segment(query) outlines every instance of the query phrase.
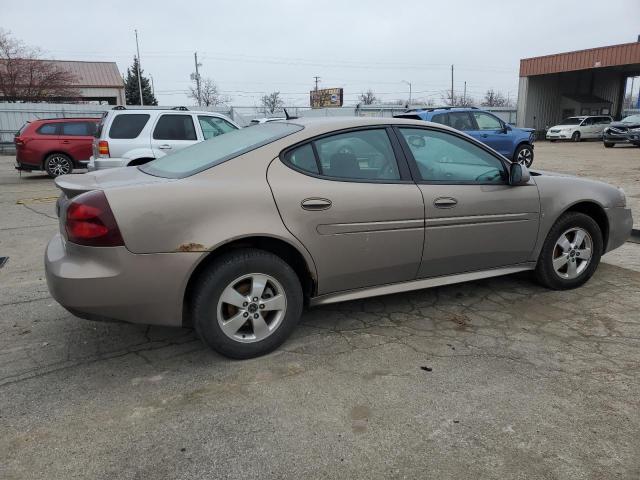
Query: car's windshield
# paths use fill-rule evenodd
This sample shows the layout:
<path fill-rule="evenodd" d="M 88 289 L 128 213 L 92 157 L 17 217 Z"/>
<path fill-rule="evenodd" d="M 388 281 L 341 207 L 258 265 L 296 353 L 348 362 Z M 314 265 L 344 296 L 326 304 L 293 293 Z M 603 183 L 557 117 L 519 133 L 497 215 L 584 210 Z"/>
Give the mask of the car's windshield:
<path fill-rule="evenodd" d="M 624 123 L 640 123 L 640 114 L 636 114 L 625 117 L 622 121 Z"/>
<path fill-rule="evenodd" d="M 287 136 L 303 129 L 300 125 L 288 123 L 279 123 L 275 122 L 256 125 L 255 127 L 236 130 L 212 138 L 208 140 L 183 149 L 173 154 L 165 156 L 139 167 L 142 171 L 151 175 L 168 178 L 184 178 L 236 157 Z"/>
<path fill-rule="evenodd" d="M 582 121 L 584 119 L 576 117 L 571 117 L 562 121 L 559 125 L 579 125 Z"/>

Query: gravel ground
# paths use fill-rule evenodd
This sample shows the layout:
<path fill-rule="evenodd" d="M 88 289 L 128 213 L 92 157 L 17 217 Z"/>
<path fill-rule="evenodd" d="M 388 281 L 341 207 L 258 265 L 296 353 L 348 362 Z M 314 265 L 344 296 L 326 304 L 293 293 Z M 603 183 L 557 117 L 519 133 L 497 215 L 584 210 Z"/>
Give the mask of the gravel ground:
<path fill-rule="evenodd" d="M 526 274 L 322 307 L 306 312 L 294 336 L 272 355 L 244 362 L 226 360 L 205 349 L 190 330 L 88 322 L 73 317 L 50 298 L 43 278 L 43 247 L 56 230 L 52 182 L 41 174 L 16 175 L 10 157 L 0 157 L 0 254 L 10 257 L 0 274 L 0 479 L 325 478 L 639 479 L 640 466 L 640 245 L 628 244 L 607 256 L 593 279 L 580 290 L 553 293 L 534 284 Z M 577 144 L 537 144 L 535 167 L 600 178 L 626 188 L 637 222 L 640 217 L 640 149 L 624 148 L 606 149 L 593 142 Z"/>

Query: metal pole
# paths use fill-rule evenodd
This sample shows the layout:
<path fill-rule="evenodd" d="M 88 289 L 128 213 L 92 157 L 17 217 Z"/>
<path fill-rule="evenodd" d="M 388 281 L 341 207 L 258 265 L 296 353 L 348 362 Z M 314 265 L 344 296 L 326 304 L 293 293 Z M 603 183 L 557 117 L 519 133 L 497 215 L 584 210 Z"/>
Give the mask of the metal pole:
<path fill-rule="evenodd" d="M 454 106 L 454 65 L 451 65 L 451 106 Z"/>
<path fill-rule="evenodd" d="M 410 81 L 409 83 L 409 106 L 411 106 L 412 102 L 412 85 Z"/>
<path fill-rule="evenodd" d="M 463 102 L 463 106 L 466 106 L 466 91 L 467 83 L 465 80 L 464 85 Z"/>
<path fill-rule="evenodd" d="M 140 101 L 140 105 L 142 106 L 144 105 L 143 100 L 142 88 L 141 83 L 141 66 L 139 50 L 138 37 L 137 28 L 135 31 L 136 42 L 137 54 L 137 71 L 139 90 Z"/>
<path fill-rule="evenodd" d="M 149 74 L 151 80 L 152 94 L 155 98 L 155 93 L 154 82 L 152 74 Z"/>
<path fill-rule="evenodd" d="M 197 89 L 198 103 L 199 106 L 201 106 L 201 88 L 199 70 L 199 66 L 197 56 L 197 52 L 194 52 L 195 68 L 195 77 Z"/>

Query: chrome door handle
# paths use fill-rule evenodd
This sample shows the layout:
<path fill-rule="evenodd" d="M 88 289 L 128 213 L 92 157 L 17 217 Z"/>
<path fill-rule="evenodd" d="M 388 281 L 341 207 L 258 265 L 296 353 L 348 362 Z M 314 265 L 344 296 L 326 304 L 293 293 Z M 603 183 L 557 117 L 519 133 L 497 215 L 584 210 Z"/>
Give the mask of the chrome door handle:
<path fill-rule="evenodd" d="M 456 206 L 458 202 L 455 198 L 449 197 L 441 197 L 436 199 L 435 199 L 433 203 L 436 208 L 452 208 Z"/>
<path fill-rule="evenodd" d="M 172 146 L 167 144 L 163 144 L 158 147 L 160 149 L 166 150 L 168 149 L 172 149 Z"/>
<path fill-rule="evenodd" d="M 329 199 L 323 198 L 306 198 L 301 203 L 301 207 L 306 210 L 316 211 L 329 209 L 332 205 L 332 203 Z"/>

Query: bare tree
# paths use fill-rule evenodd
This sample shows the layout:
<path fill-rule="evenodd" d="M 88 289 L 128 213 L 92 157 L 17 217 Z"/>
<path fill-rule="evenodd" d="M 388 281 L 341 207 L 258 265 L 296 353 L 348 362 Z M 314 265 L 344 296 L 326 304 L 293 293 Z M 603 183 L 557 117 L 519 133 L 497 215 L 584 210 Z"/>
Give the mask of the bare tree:
<path fill-rule="evenodd" d="M 9 32 L 0 30 L 0 94 L 6 102 L 37 102 L 52 99 L 70 99 L 78 96 L 78 92 L 73 86 L 75 78 L 70 72 L 62 68 L 55 62 L 43 59 L 41 49 L 30 47 L 19 40 L 12 38 Z"/>
<path fill-rule="evenodd" d="M 475 106 L 476 103 L 474 97 L 462 95 L 455 92 L 453 92 L 453 96 L 451 90 L 446 90 L 441 93 L 441 99 L 445 106 L 462 107 L 468 107 Z"/>
<path fill-rule="evenodd" d="M 194 79 L 194 84 L 189 87 L 188 97 L 194 99 L 199 105 L 206 106 L 216 106 L 229 101 L 229 97 L 221 94 L 215 81 L 211 78 L 205 78 L 201 80 L 200 89 L 200 96 L 199 98 L 197 86 Z"/>
<path fill-rule="evenodd" d="M 373 91 L 370 89 L 365 92 L 360 94 L 359 99 L 362 104 L 366 105 L 370 105 L 378 101 L 378 99 L 375 95 Z"/>
<path fill-rule="evenodd" d="M 482 106 L 497 107 L 504 107 L 509 106 L 510 103 L 506 97 L 502 93 L 491 88 L 486 92 L 483 100 L 481 104 Z"/>
<path fill-rule="evenodd" d="M 266 94 L 261 97 L 261 103 L 265 114 L 272 114 L 284 107 L 284 102 L 280 96 L 280 92 L 277 91 L 270 94 Z"/>

